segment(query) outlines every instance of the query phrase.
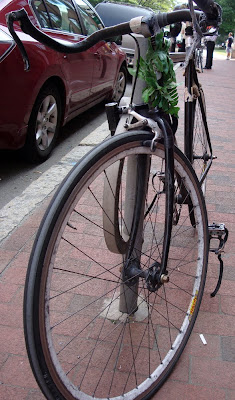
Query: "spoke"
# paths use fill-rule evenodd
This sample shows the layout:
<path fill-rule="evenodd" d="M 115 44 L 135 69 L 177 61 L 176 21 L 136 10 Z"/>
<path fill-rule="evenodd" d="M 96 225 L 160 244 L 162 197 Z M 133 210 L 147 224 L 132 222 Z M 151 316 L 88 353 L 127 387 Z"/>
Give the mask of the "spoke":
<path fill-rule="evenodd" d="M 42 108 L 41 106 L 42 111 L 44 114 L 45 115 L 48 111 L 48 109 L 50 101 L 50 96 L 47 96 L 44 100 L 42 104 Z"/>
<path fill-rule="evenodd" d="M 44 130 L 42 137 L 41 135 L 42 140 L 41 143 L 44 149 L 46 149 L 48 147 L 49 143 L 48 136 L 46 132 Z"/>
<path fill-rule="evenodd" d="M 168 304 L 167 300 L 166 299 L 166 294 L 165 287 L 163 284 L 163 289 L 165 300 L 166 309 L 167 315 L 168 327 L 169 335 L 171 346 L 172 348 L 172 340 L 170 328 L 169 319 Z"/>
<path fill-rule="evenodd" d="M 55 295 L 50 297 L 50 299 L 53 299 L 71 291 L 72 290 L 92 280 L 96 279 L 107 282 L 117 283 L 117 281 L 115 280 L 101 278 L 99 277 L 107 271 L 104 271 L 99 274 L 95 276 L 91 276 L 87 274 L 63 269 L 57 267 L 53 269 L 59 271 L 63 272 L 70 273 L 83 276 L 89 278 L 85 281 L 75 285 L 68 289 Z M 110 268 L 109 272 L 112 268 L 116 268 L 116 264 L 114 267 Z"/>
<path fill-rule="evenodd" d="M 37 118 L 37 123 L 41 124 L 43 120 L 43 116 L 42 112 L 38 111 Z"/>
<path fill-rule="evenodd" d="M 96 264 L 102 267 L 106 272 L 110 272 L 110 270 L 105 267 L 105 266 L 101 264 L 92 257 L 90 256 L 75 245 L 70 242 L 65 238 L 63 237 L 62 239 L 73 247 L 87 257 Z M 117 275 L 112 272 L 111 273 L 112 275 L 116 277 L 118 277 Z M 117 266 L 120 264 L 115 265 Z"/>
<path fill-rule="evenodd" d="M 145 298 L 144 300 L 142 296 L 138 296 L 148 305 L 151 306 L 154 311 L 156 311 L 156 313 L 160 315 L 164 320 L 168 321 L 168 319 L 158 310 L 154 307 L 153 306 L 152 304 L 147 302 Z M 179 331 L 181 330 L 177 327 L 171 322 L 170 322 L 173 327 Z M 179 289 L 183 290 L 182 288 Z M 146 286 L 145 289 L 147 289 Z M 187 291 L 186 293 L 188 293 Z"/>
<path fill-rule="evenodd" d="M 192 294 L 192 293 L 189 292 L 178 285 L 176 283 L 172 282 L 170 283 L 174 285 L 173 286 L 177 287 L 179 289 L 190 296 L 191 298 Z"/>
<path fill-rule="evenodd" d="M 52 114 L 52 113 L 56 113 L 57 111 L 57 107 L 55 102 L 53 102 L 50 106 L 47 111 L 48 116 L 50 117 Z"/>
<path fill-rule="evenodd" d="M 36 138 L 38 146 L 42 141 L 42 139 L 43 133 L 41 127 L 37 130 L 36 134 Z"/>
<path fill-rule="evenodd" d="M 171 273 L 176 272 L 185 276 L 187 276 L 195 279 L 196 277 L 196 275 L 193 275 L 180 270 L 179 267 L 188 265 L 193 262 L 197 262 L 198 259 L 194 259 L 194 260 L 186 262 L 186 263 L 181 264 L 177 267 L 174 268 L 168 267 L 168 271 L 172 271 L 169 275 L 170 277 Z"/>
<path fill-rule="evenodd" d="M 176 268 L 171 268 L 171 274 L 176 270 L 182 266 L 185 266 L 192 263 L 192 261 L 199 261 L 199 259 L 197 258 L 193 260 L 187 260 L 187 262 L 186 262 L 182 264 L 181 264 L 192 251 L 194 251 L 194 247 L 192 244 L 192 248 L 189 248 L 189 250 L 187 254 L 185 254 L 184 258 L 183 258 L 177 262 L 179 263 L 174 267 Z"/>
<path fill-rule="evenodd" d="M 89 360 L 86 368 L 82 379 L 80 383 L 80 387 L 81 386 L 86 374 L 91 361 L 91 359 L 94 353 L 96 347 L 99 343 L 99 339 L 105 322 L 107 318 L 108 313 L 110 309 L 111 305 L 114 300 L 115 290 L 112 296 L 112 299 L 108 307 L 107 308 L 106 314 L 102 324 L 97 338 L 94 346 L 93 351 L 91 351 Z M 94 393 L 94 395 L 97 388 L 98 387 L 103 374 L 101 374 L 101 377 L 97 384 L 96 389 L 95 387 Z"/>
<path fill-rule="evenodd" d="M 149 312 L 148 317 L 148 323 L 150 323 L 152 330 L 154 334 L 155 341 L 157 348 L 158 353 L 160 360 L 161 364 L 162 363 L 162 359 L 159 347 L 157 338 L 152 319 L 152 313 Z M 155 296 L 153 306 L 152 304 L 152 308 L 154 307 L 157 297 L 158 296 Z M 148 302 L 148 306 L 150 309 L 150 302 Z M 149 293 L 148 296 L 149 298 Z"/>
<path fill-rule="evenodd" d="M 48 122 L 47 124 L 47 128 L 49 132 L 55 133 L 56 127 L 56 126 L 55 122 Z"/>

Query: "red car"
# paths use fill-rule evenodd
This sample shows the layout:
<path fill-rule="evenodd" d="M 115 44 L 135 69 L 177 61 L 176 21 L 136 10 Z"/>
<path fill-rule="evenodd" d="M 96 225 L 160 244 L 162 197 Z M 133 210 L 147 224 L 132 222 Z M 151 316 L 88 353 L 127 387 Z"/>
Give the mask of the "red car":
<path fill-rule="evenodd" d="M 125 90 L 127 74 L 125 55 L 114 42 L 101 42 L 84 52 L 79 54 L 58 53 L 38 42 L 22 32 L 16 23 L 15 28 L 26 49 L 30 63 L 30 70 L 25 72 L 22 57 L 8 30 L 5 16 L 8 12 L 25 8 L 33 24 L 52 37 L 65 43 L 72 43 L 82 40 L 86 36 L 103 27 L 98 15 L 86 0 L 0 0 L 0 69 L 1 85 L 0 108 L 0 149 L 17 149 L 22 148 L 27 159 L 34 162 L 44 161 L 52 151 L 61 126 L 79 114 L 105 99 L 119 101 Z"/>

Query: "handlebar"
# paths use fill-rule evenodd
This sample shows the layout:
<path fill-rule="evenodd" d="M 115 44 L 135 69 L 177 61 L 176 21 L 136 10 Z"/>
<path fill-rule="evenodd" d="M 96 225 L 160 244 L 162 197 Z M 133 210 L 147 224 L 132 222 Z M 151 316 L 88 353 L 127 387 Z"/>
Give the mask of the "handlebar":
<path fill-rule="evenodd" d="M 25 9 L 11 12 L 6 16 L 8 28 L 20 50 L 25 64 L 25 70 L 29 70 L 29 61 L 23 43 L 21 42 L 14 29 L 14 22 L 19 21 L 21 29 L 24 33 L 28 34 L 36 40 L 42 43 L 56 51 L 63 53 L 77 53 L 85 51 L 100 41 L 110 39 L 108 38 L 131 33 L 140 33 L 145 37 L 149 37 L 159 32 L 164 26 L 178 22 L 185 21 L 192 21 L 190 10 L 187 9 L 164 13 L 153 14 L 149 17 L 140 17 L 134 18 L 127 22 L 118 25 L 105 28 L 95 32 L 81 41 L 74 44 L 64 44 L 53 39 L 34 26 L 31 22 Z M 204 10 L 209 13 L 210 17 L 216 18 L 218 14 L 216 4 L 211 0 L 194 0 Z M 199 11 L 194 11 L 198 18 L 203 13 Z"/>
<path fill-rule="evenodd" d="M 210 16 L 211 15 L 217 16 L 217 4 L 212 0 L 194 0 L 198 7 L 206 14 Z"/>

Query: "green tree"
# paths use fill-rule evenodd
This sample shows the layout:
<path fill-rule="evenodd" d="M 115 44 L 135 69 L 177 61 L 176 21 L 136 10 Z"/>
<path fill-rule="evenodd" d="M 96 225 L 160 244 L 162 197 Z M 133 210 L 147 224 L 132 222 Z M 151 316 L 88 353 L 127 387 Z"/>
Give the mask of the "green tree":
<path fill-rule="evenodd" d="M 153 10 L 162 11 L 167 12 L 165 11 L 173 10 L 174 6 L 175 6 L 176 2 L 175 0 L 139 0 L 138 3 L 138 4 L 143 6 L 152 8 Z"/>
<path fill-rule="evenodd" d="M 234 0 L 217 0 L 218 4 L 222 7 L 223 12 L 222 15 L 222 24 L 220 25 L 219 34 L 220 35 L 218 39 L 219 42 L 223 42 L 225 41 L 227 37 L 229 32 L 235 32 L 235 13 Z"/>
<path fill-rule="evenodd" d="M 160 11 L 165 12 L 173 9 L 176 3 L 176 0 L 113 0 L 119 2 L 132 4 L 136 5 L 140 5 L 146 7 L 148 7 L 156 11 Z M 90 3 L 94 6 L 102 1 L 103 0 L 90 0 Z"/>

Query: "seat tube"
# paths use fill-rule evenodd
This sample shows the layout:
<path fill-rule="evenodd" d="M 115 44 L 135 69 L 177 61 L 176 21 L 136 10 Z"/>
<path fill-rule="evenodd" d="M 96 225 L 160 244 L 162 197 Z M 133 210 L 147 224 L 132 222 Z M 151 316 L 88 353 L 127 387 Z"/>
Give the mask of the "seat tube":
<path fill-rule="evenodd" d="M 185 73 L 185 82 L 184 105 L 184 152 L 187 157 L 192 164 L 193 160 L 193 152 L 192 147 L 193 141 L 194 119 L 194 113 L 195 103 L 193 95 L 193 67 L 194 59 L 190 59 L 186 68 Z M 186 39 L 186 55 L 190 51 L 192 36 L 187 34 Z M 189 25 L 189 33 L 191 27 Z"/>

